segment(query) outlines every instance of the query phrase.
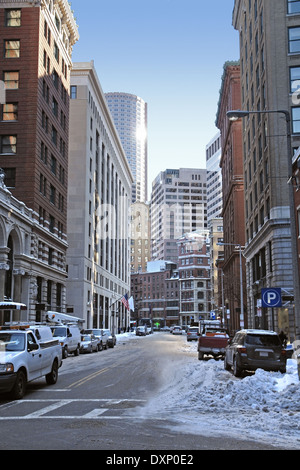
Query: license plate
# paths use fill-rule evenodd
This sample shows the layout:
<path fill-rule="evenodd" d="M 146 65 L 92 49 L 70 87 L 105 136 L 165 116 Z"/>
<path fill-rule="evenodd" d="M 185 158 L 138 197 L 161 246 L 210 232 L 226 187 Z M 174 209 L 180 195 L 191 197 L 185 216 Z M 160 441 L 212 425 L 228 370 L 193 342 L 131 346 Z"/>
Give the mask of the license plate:
<path fill-rule="evenodd" d="M 260 352 L 260 356 L 263 357 L 268 357 L 268 352 Z"/>

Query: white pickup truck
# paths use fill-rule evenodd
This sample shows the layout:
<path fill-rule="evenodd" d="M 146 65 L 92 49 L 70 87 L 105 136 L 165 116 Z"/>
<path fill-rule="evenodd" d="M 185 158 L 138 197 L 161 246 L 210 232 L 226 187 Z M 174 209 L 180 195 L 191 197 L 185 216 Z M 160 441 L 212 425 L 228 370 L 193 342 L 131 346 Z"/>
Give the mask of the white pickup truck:
<path fill-rule="evenodd" d="M 28 326 L 1 327 L 0 332 L 0 392 L 10 392 L 14 399 L 22 399 L 26 392 L 26 384 L 45 375 L 47 384 L 55 384 L 57 381 L 59 368 L 62 364 L 62 350 L 58 341 L 54 339 L 50 328 L 45 326 Z"/>

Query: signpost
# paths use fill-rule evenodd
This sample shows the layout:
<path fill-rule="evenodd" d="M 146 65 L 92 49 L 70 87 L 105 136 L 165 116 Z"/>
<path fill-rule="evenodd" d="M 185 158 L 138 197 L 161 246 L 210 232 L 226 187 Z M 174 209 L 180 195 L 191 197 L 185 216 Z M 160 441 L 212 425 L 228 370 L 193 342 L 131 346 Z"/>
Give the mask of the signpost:
<path fill-rule="evenodd" d="M 282 302 L 281 289 L 279 288 L 266 288 L 261 290 L 262 300 L 262 307 L 269 308 L 273 308 L 280 307 L 282 306 Z"/>
<path fill-rule="evenodd" d="M 265 288 L 261 290 L 262 299 L 262 307 L 271 308 L 272 308 L 272 325 L 273 331 L 275 326 L 274 319 L 274 308 L 278 307 L 282 307 L 282 300 L 281 289 L 279 288 Z"/>

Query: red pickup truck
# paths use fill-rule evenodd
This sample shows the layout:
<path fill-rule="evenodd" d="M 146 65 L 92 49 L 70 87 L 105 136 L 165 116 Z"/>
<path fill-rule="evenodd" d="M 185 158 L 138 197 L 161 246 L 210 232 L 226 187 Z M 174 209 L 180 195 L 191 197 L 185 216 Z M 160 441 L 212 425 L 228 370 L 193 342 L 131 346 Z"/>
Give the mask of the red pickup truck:
<path fill-rule="evenodd" d="M 215 359 L 219 357 L 224 357 L 225 353 L 225 348 L 228 346 L 229 336 L 226 329 L 221 327 L 211 327 L 207 326 L 200 334 L 198 342 L 198 359 L 203 360 L 205 355 L 212 355 Z"/>

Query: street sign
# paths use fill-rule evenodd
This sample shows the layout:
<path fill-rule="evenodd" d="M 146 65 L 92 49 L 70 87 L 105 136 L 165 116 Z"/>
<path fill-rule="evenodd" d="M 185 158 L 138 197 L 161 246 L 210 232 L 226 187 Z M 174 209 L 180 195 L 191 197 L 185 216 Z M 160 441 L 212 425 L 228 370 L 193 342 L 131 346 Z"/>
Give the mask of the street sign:
<path fill-rule="evenodd" d="M 279 288 L 266 288 L 261 290 L 262 300 L 262 307 L 271 308 L 277 307 L 281 307 L 282 305 L 281 289 Z"/>

